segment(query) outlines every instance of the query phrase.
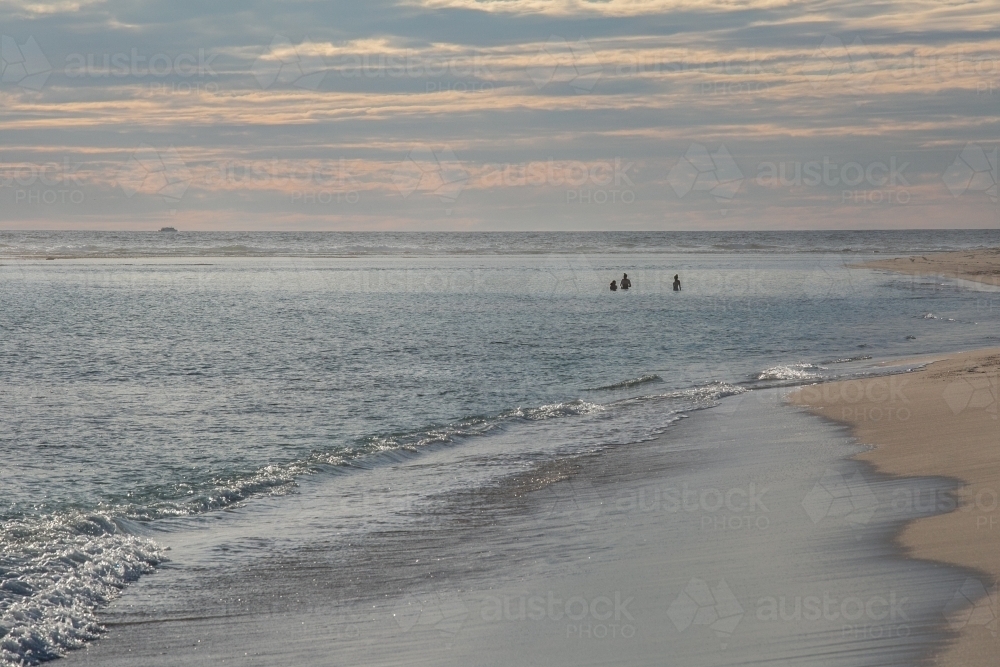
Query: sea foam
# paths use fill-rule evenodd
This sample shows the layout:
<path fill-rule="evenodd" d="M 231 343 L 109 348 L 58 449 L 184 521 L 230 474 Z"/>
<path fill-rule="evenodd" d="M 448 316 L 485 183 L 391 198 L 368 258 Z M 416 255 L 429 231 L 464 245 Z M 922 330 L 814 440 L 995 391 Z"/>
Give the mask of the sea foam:
<path fill-rule="evenodd" d="M 112 601 L 126 584 L 151 571 L 163 559 L 159 548 L 149 540 L 129 534 L 105 514 L 68 514 L 19 518 L 0 524 L 0 545 L 4 554 L 0 573 L 0 667 L 32 665 L 61 656 L 68 650 L 82 646 L 85 641 L 96 638 L 103 630 L 97 619 L 96 610 Z"/>

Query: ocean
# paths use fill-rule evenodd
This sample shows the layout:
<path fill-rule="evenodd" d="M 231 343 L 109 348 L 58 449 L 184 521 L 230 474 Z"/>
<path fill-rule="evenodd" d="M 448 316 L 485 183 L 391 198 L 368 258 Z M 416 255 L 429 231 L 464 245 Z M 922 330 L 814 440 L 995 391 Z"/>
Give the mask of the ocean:
<path fill-rule="evenodd" d="M 300 554 L 322 534 L 325 548 L 350 547 L 372 535 L 403 534 L 438 517 L 445 501 L 514 486 L 542 495 L 584 457 L 626 456 L 632 446 L 670 440 L 744 400 L 819 380 L 881 373 L 879 362 L 998 344 L 1000 297 L 995 289 L 931 277 L 904 276 L 853 267 L 868 258 L 996 246 L 997 231 L 496 233 L 201 233 L 0 231 L 0 666 L 27 665 L 57 658 L 102 636 L 109 604 L 150 581 L 162 606 L 171 580 L 193 592 L 225 572 Z M 384 583 L 351 581 L 351 599 L 384 593 Z M 607 285 L 627 272 L 633 289 L 611 293 Z M 407 589 L 406 576 L 394 573 L 394 592 Z M 684 290 L 671 290 L 675 273 Z"/>

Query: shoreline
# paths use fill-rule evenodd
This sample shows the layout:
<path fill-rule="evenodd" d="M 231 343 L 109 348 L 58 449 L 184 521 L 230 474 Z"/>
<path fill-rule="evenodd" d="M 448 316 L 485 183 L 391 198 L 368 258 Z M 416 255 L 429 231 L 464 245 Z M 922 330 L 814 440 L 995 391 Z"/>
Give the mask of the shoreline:
<path fill-rule="evenodd" d="M 1000 288 L 1000 247 L 979 250 L 930 253 L 924 255 L 907 256 L 890 259 L 871 260 L 852 265 L 859 268 L 880 269 L 911 275 L 931 275 L 971 281 Z"/>
<path fill-rule="evenodd" d="M 82 260 L 50 272 L 47 262 L 11 267 L 13 309 L 26 339 L 13 338 L 10 386 L 19 443 L 47 442 L 64 433 L 80 436 L 80 452 L 107 469 L 92 481 L 128 489 L 145 482 L 199 481 L 209 465 L 181 472 L 164 464 L 198 450 L 256 497 L 256 472 L 321 434 L 348 432 L 338 418 L 340 407 L 382 400 L 388 418 L 448 432 L 468 405 L 514 404 L 506 396 L 548 396 L 571 379 L 587 416 L 578 419 L 546 400 L 529 401 L 560 420 L 519 420 L 517 427 L 434 447 L 414 462 L 385 454 L 387 464 L 329 485 L 317 474 L 287 496 L 267 497 L 188 521 L 169 519 L 160 534 L 172 560 L 126 589 L 107 638 L 132 634 L 127 650 L 146 645 L 136 630 L 147 592 L 152 611 L 165 614 L 147 637 L 178 627 L 195 634 L 208 617 L 173 612 L 219 610 L 201 648 L 244 655 L 229 639 L 260 645 L 253 623 L 292 631 L 286 610 L 312 629 L 299 637 L 319 659 L 352 637 L 322 635 L 316 617 L 362 596 L 388 604 L 364 624 L 372 644 L 442 639 L 429 614 L 407 630 L 396 618 L 397 605 L 455 594 L 474 616 L 458 635 L 465 647 L 506 634 L 514 645 L 521 630 L 540 631 L 538 650 L 549 650 L 569 627 L 528 628 L 484 619 L 481 607 L 500 590 L 513 599 L 554 591 L 564 599 L 636 596 L 640 636 L 683 646 L 694 663 L 749 652 L 765 661 L 786 654 L 824 656 L 823 648 L 847 646 L 860 655 L 874 637 L 846 637 L 840 624 L 769 618 L 758 600 L 807 600 L 828 592 L 839 600 L 861 597 L 879 613 L 882 599 L 908 595 L 911 582 L 930 605 L 906 645 L 936 637 L 916 658 L 899 637 L 874 643 L 885 664 L 911 665 L 943 646 L 942 608 L 957 584 L 974 573 L 907 560 L 892 538 L 913 513 L 831 515 L 803 503 L 832 469 L 837 480 L 861 476 L 880 500 L 923 484 L 951 494 L 959 487 L 953 480 L 885 481 L 861 463 L 838 460 L 860 450 L 843 425 L 835 427 L 796 407 L 777 409 L 772 390 L 745 392 L 671 426 L 667 439 L 651 448 L 630 446 L 605 457 L 607 472 L 538 471 L 512 494 L 532 497 L 507 523 L 500 516 L 513 500 L 502 494 L 458 502 L 454 493 L 500 473 L 608 443 L 635 443 L 667 419 L 665 389 L 700 403 L 742 387 L 817 381 L 828 372 L 847 378 L 871 359 L 977 347 L 995 339 L 995 316 L 979 324 L 980 301 L 961 286 L 846 269 L 839 257 L 737 255 L 687 263 L 687 296 L 612 302 L 577 298 L 595 266 L 615 266 L 614 257 L 585 260 L 357 260 L 368 267 L 357 284 L 333 271 L 294 275 L 283 268 L 346 265 L 348 261 L 220 260 L 234 268 L 218 276 L 156 269 L 157 260 Z M 735 632 L 685 625 L 667 612 L 694 579 L 727 584 L 745 611 Z M 39 458 L 26 461 L 16 489 L 78 493 L 77 477 L 60 448 L 38 449 Z M 709 493 L 692 514 L 656 507 L 656 493 L 686 487 Z M 398 326 L 402 312 L 428 340 L 450 340 L 448 357 L 405 346 L 414 336 Z M 585 392 L 654 371 L 663 373 L 664 385 L 596 395 Z M 64 376 L 66 357 L 99 361 L 93 383 Z M 693 466 L 668 470 L 652 468 L 676 459 L 693 438 L 701 448 Z M 356 430 L 379 434 L 380 414 L 360 411 Z M 613 517 L 580 501 L 596 494 L 615 500 Z M 657 277 L 681 260 L 666 256 L 640 265 Z M 334 295 L 357 285 L 391 294 L 372 298 Z M 61 416 L 115 414 L 114 428 Z M 62 335 L 39 338 L 30 333 L 34 323 L 52 322 Z M 750 487 L 767 491 L 767 511 L 749 503 Z M 358 547 L 355 523 L 380 535 Z M 155 638 L 165 650 L 184 654 L 170 637 Z M 109 312 L 106 326 L 77 312 Z M 920 316 L 927 304 L 956 318 Z M 149 369 L 147 374 L 122 375 L 111 366 Z M 621 345 L 603 344 L 622 325 Z M 555 335 L 526 325 L 549 321 Z M 274 646 L 299 650 L 278 633 Z M 201 533 L 180 535 L 185 524 L 198 524 Z M 363 336 L 346 313 L 372 329 Z M 411 441 L 393 430 L 392 447 Z M 122 272 L 115 264 L 154 265 Z M 511 332 L 511 313 L 527 324 Z M 391 367 L 372 382 L 371 367 Z M 735 502 L 720 512 L 718 494 Z M 419 415 L 447 415 L 442 424 Z M 769 639 L 786 641 L 767 653 Z M 649 647 L 628 648 L 637 659 Z M 382 340 L 389 357 L 369 342 Z M 615 559 L 595 566 L 602 553 Z"/>
<path fill-rule="evenodd" d="M 1000 513 L 997 500 L 1000 478 L 1000 423 L 997 419 L 998 377 L 1000 370 L 1000 348 L 951 353 L 919 370 L 876 378 L 821 383 L 800 389 L 789 396 L 789 402 L 849 428 L 858 441 L 872 448 L 850 458 L 870 464 L 880 473 L 901 477 L 944 476 L 962 484 L 951 501 L 945 495 L 931 501 L 949 511 L 907 522 L 895 537 L 906 558 L 957 566 L 980 573 L 980 577 L 968 577 L 942 611 L 942 623 L 958 635 L 934 655 L 934 665 L 970 667 L 993 665 L 1000 652 L 1000 640 L 997 636 L 997 583 L 1000 579 Z"/>
<path fill-rule="evenodd" d="M 792 661 L 803 655 L 825 655 L 825 664 L 838 667 L 911 665 L 949 637 L 938 621 L 940 604 L 967 575 L 963 569 L 908 562 L 892 537 L 905 520 L 937 512 L 918 508 L 896 513 L 847 512 L 813 502 L 828 477 L 862 482 L 877 504 L 886 505 L 894 495 L 953 491 L 956 483 L 938 478 L 898 479 L 871 472 L 869 465 L 847 460 L 841 448 L 862 449 L 846 430 L 785 404 L 783 389 L 766 389 L 727 397 L 720 405 L 678 423 L 657 438 L 531 469 L 499 486 L 443 496 L 411 526 L 384 530 L 362 539 L 341 539 L 339 522 L 322 510 L 342 493 L 342 485 L 318 482 L 299 496 L 267 503 L 272 514 L 236 508 L 200 538 L 222 537 L 207 554 L 249 543 L 223 524 L 240 518 L 289 528 L 291 518 L 306 519 L 312 530 L 307 540 L 273 554 L 206 570 L 184 556 L 183 535 L 163 535 L 174 560 L 151 577 L 144 577 L 103 613 L 109 633 L 66 658 L 68 665 L 193 665 L 233 661 L 237 664 L 328 664 L 332 650 L 342 664 L 474 664 L 477 656 L 492 655 L 516 664 L 661 664 L 665 652 L 694 667 Z M 565 605 L 571 600 L 601 601 L 590 615 L 571 623 L 560 611 L 524 616 L 516 607 L 555 597 Z M 822 618 L 776 616 L 775 604 L 829 596 L 844 618 L 825 612 Z M 711 587 L 713 617 L 690 615 L 704 583 Z M 671 491 L 698 491 L 695 507 L 672 507 Z M 397 465 L 423 467 L 445 457 L 443 452 Z M 860 625 L 846 616 L 858 603 L 868 610 Z M 902 617 L 884 618 L 889 600 L 897 600 Z M 716 495 L 724 491 L 727 505 L 716 507 Z M 621 618 L 609 617 L 621 601 Z"/>

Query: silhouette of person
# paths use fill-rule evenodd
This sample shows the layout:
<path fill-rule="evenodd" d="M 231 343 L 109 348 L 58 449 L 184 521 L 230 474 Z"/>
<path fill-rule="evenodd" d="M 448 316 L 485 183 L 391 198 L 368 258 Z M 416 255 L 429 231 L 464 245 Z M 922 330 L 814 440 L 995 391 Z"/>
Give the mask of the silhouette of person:
<path fill-rule="evenodd" d="M 628 290 L 631 286 L 631 282 L 627 275 L 627 273 L 622 275 L 623 277 L 620 282 L 620 286 L 622 290 Z"/>
<path fill-rule="evenodd" d="M 615 280 L 612 280 L 610 284 L 610 291 L 614 292 L 618 290 L 618 288 L 617 284 Z"/>
<path fill-rule="evenodd" d="M 675 274 L 674 278 L 673 287 L 673 291 L 681 291 L 681 282 L 679 278 L 679 274 Z"/>

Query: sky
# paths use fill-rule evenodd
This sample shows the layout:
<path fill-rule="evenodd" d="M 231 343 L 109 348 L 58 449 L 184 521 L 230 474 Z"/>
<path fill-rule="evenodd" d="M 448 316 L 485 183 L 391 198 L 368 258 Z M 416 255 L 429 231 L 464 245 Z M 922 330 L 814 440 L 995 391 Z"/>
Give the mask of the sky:
<path fill-rule="evenodd" d="M 60 0 L 27 2 L 0 0 L 0 229 L 259 230 L 626 230 L 999 228 L 997 153 L 1000 135 L 1000 2 L 712 0 L 406 0 L 238 2 Z"/>

